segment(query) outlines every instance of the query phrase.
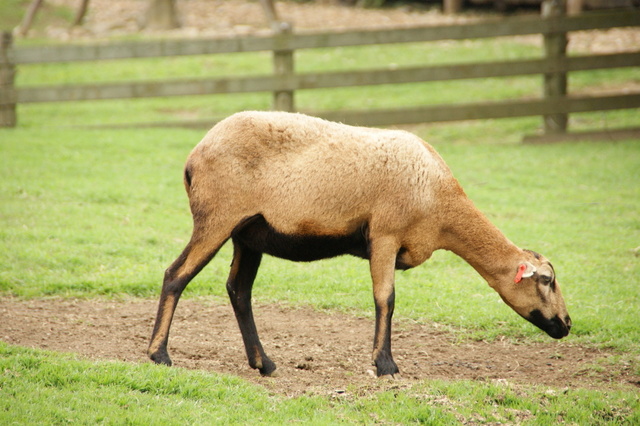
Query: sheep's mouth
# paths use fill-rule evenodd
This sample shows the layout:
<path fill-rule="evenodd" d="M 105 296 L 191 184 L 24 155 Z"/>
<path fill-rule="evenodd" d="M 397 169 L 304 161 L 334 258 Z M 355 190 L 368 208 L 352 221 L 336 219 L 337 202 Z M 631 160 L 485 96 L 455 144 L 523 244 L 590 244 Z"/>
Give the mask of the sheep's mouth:
<path fill-rule="evenodd" d="M 547 333 L 551 338 L 560 339 L 568 335 L 571 327 L 571 319 L 567 316 L 564 320 L 560 319 L 558 315 L 550 319 L 546 318 L 539 310 L 533 310 L 526 319 Z"/>

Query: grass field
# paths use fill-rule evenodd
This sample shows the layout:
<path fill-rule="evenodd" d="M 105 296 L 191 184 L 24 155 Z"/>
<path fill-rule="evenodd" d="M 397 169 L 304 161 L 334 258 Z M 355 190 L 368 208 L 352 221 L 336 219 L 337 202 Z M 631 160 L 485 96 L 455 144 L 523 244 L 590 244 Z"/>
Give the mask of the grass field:
<path fill-rule="evenodd" d="M 356 423 L 363 424 L 376 423 L 399 424 L 417 423 L 436 424 L 453 424 L 465 422 L 473 424 L 497 423 L 508 424 L 638 424 L 640 404 L 637 395 L 632 392 L 618 390 L 594 391 L 579 389 L 555 390 L 537 386 L 519 386 L 460 381 L 454 382 L 428 381 L 412 386 L 392 386 L 381 384 L 375 389 L 362 390 L 347 398 L 330 398 L 317 396 L 287 397 L 271 394 L 262 388 L 235 378 L 196 371 L 160 368 L 149 364 L 133 365 L 116 362 L 88 362 L 71 356 L 6 346 L 0 342 L 0 396 L 0 423 L 5 424 L 62 424 L 73 423 L 96 424 L 280 424 L 292 422 L 320 424 Z"/>
<path fill-rule="evenodd" d="M 0 290 L 22 297 L 55 296 L 82 297 L 130 295 L 148 297 L 156 295 L 164 268 L 178 255 L 190 235 L 190 216 L 181 178 L 182 162 L 203 132 L 179 130 L 114 131 L 46 129 L 3 130 L 1 183 L 3 228 Z M 435 144 L 479 208 L 517 244 L 540 251 L 553 260 L 576 322 L 573 339 L 633 351 L 640 336 L 634 317 L 638 307 L 638 187 L 640 151 L 637 140 L 612 144 L 563 144 L 551 146 L 522 146 L 514 144 Z M 423 267 L 398 274 L 398 314 L 464 326 L 486 337 L 507 334 L 538 336 L 538 331 L 521 323 L 466 263 L 449 253 L 439 252 Z M 264 299 L 314 304 L 321 308 L 370 310 L 368 273 L 361 260 L 346 257 L 310 264 L 297 264 L 268 258 L 257 280 L 257 294 Z M 187 290 L 187 295 L 226 297 L 224 286 L 230 255 L 226 247 Z M 471 296 L 463 313 L 452 317 L 460 293 Z M 499 328 L 494 327 L 498 317 L 507 320 Z M 317 282 L 318 274 L 323 276 L 322 285 Z"/>
<path fill-rule="evenodd" d="M 209 97 L 20 106 L 18 128 L 0 131 L 0 298 L 156 298 L 164 270 L 189 239 L 191 220 L 181 178 L 184 159 L 204 131 L 170 129 L 120 130 L 73 128 L 77 125 L 216 117 L 246 108 L 268 109 L 269 95 Z M 556 389 L 462 381 L 439 382 L 426 379 L 415 385 L 353 390 L 349 399 L 307 395 L 289 399 L 237 378 L 212 373 L 117 362 L 94 362 L 67 355 L 0 344 L 0 424 L 69 423 L 191 424 L 308 422 L 313 423 L 429 423 L 622 424 L 640 424 L 640 402 L 636 388 L 612 386 L 600 389 Z M 478 207 L 518 245 L 541 252 L 553 261 L 574 323 L 570 342 L 615 352 L 614 362 L 626 363 L 640 375 L 640 328 L 636 320 L 640 307 L 640 140 L 531 146 L 518 144 L 522 135 L 540 130 L 539 117 L 415 127 L 411 129 L 435 145 Z M 461 339 L 517 339 L 527 345 L 548 338 L 514 314 L 468 265 L 449 253 L 439 252 L 423 266 L 397 275 L 397 317 L 450 325 L 459 330 Z M 296 264 L 267 257 L 256 282 L 255 295 L 258 301 L 308 306 L 372 316 L 369 270 L 362 260 L 345 257 L 309 264 Z M 301 93 L 298 102 L 302 109 L 337 109 L 361 106 L 382 107 L 476 99 L 500 99 L 535 95 L 540 82 L 527 78 L 507 81 L 468 82 Z M 169 63 L 169 75 L 178 72 L 194 75 L 205 69 L 244 74 L 256 56 L 228 57 L 215 64 L 206 58 L 141 62 L 119 70 L 111 63 L 88 69 L 85 64 L 27 67 L 19 73 L 18 85 L 80 81 L 92 72 L 100 81 L 141 78 Z M 423 46 L 340 50 L 302 57 L 301 65 L 310 71 L 337 62 L 353 60 L 354 68 L 373 59 L 410 65 Z M 227 302 L 224 286 L 231 255 L 227 246 L 186 290 L 185 296 Z M 510 40 L 498 45 L 489 43 L 433 48 L 427 60 L 441 63 L 471 53 L 490 58 L 498 51 L 516 57 L 540 54 L 534 48 Z M 637 110 L 572 116 L 574 129 L 639 125 Z M 637 69 L 581 74 L 572 82 L 577 88 L 614 86 L 638 81 Z"/>

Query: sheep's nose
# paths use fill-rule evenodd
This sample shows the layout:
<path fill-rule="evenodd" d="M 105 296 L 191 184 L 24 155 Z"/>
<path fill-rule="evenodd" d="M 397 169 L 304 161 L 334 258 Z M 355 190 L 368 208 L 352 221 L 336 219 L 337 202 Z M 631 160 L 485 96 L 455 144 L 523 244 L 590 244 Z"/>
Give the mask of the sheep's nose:
<path fill-rule="evenodd" d="M 566 325 L 568 329 L 569 330 L 570 330 L 572 326 L 572 322 L 570 317 L 567 315 L 564 320 Z"/>

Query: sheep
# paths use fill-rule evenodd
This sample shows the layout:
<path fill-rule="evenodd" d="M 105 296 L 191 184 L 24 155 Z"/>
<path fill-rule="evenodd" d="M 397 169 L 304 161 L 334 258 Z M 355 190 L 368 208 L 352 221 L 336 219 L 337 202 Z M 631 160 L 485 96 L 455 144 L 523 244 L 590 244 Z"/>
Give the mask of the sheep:
<path fill-rule="evenodd" d="M 475 207 L 438 153 L 427 143 L 409 132 L 348 126 L 300 114 L 280 112 L 241 112 L 233 115 L 215 125 L 189 155 L 184 171 L 184 181 L 193 218 L 193 235 L 182 253 L 165 272 L 155 325 L 147 354 L 155 363 L 172 365 L 167 349 L 169 330 L 179 297 L 187 285 L 207 264 L 227 240 L 233 240 L 233 258 L 226 286 L 242 336 L 249 365 L 265 376 L 271 375 L 277 367 L 263 350 L 254 321 L 251 303 L 251 291 L 263 253 L 294 261 L 310 261 L 348 254 L 369 260 L 376 314 L 372 357 L 379 377 L 400 372 L 391 354 L 391 323 L 395 300 L 394 277 L 396 269 L 405 270 L 422 264 L 438 249 L 448 250 L 460 256 L 474 268 L 514 311 L 556 339 L 568 336 L 571 322 L 551 263 L 540 254 L 516 247 Z"/>

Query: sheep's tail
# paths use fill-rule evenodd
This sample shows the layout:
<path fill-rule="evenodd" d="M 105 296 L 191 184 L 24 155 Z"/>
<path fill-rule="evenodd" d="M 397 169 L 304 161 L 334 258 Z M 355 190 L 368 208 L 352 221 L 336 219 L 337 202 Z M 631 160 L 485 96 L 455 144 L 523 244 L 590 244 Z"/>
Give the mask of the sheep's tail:
<path fill-rule="evenodd" d="M 192 168 L 190 163 L 187 163 L 184 170 L 184 183 L 187 193 L 190 194 L 191 187 L 192 181 Z"/>

